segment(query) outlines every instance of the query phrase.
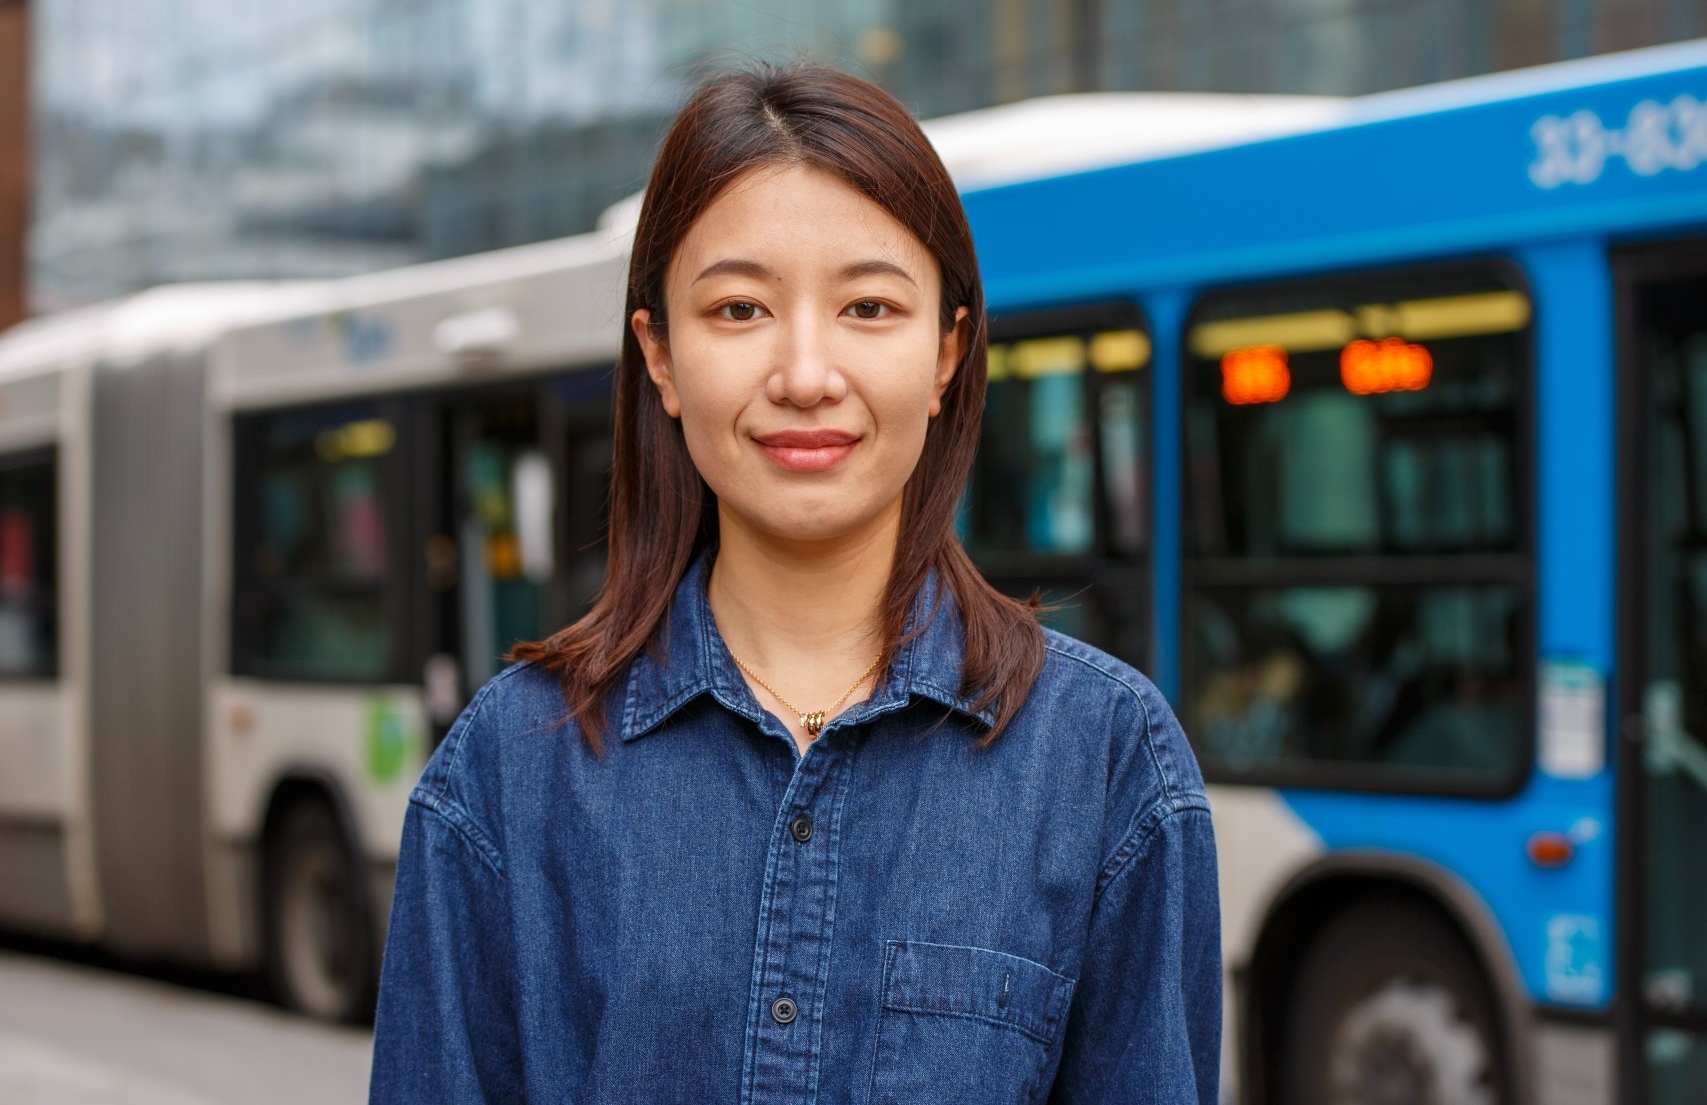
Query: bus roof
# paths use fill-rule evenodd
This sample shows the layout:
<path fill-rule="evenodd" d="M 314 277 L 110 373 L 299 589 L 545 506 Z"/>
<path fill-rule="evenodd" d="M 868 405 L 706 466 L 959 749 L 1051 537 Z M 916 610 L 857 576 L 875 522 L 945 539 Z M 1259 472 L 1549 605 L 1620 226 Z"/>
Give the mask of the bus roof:
<path fill-rule="evenodd" d="M 1349 100 L 1332 124 L 1241 144 L 970 192 L 966 197 L 993 306 L 1219 282 L 1426 258 L 1506 251 L 1529 242 L 1644 233 L 1707 221 L 1707 43 L 1695 41 Z"/>
<path fill-rule="evenodd" d="M 118 299 L 26 320 L 0 334 L 0 378 L 25 376 L 87 361 L 132 361 L 158 353 L 200 347 L 235 327 L 294 312 L 314 281 L 257 281 L 164 285 Z"/>

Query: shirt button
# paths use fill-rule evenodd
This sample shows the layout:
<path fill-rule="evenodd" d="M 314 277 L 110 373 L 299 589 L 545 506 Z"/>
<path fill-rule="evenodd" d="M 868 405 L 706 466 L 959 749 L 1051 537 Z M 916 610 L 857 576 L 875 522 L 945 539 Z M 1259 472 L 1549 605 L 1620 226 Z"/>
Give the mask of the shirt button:
<path fill-rule="evenodd" d="M 799 843 L 803 844 L 809 841 L 814 831 L 813 822 L 807 817 L 803 815 L 797 817 L 790 823 L 790 832 L 794 839 Z"/>
<path fill-rule="evenodd" d="M 795 1001 L 791 998 L 785 996 L 777 998 L 771 1007 L 771 1013 L 776 1022 L 783 1025 L 789 1024 L 795 1020 L 798 1014 L 798 1009 Z"/>

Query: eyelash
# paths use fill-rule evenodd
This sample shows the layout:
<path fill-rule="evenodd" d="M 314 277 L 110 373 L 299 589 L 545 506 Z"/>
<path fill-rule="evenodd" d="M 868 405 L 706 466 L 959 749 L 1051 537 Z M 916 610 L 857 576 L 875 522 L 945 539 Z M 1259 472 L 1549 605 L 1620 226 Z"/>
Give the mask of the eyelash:
<path fill-rule="evenodd" d="M 725 320 L 739 323 L 752 321 L 762 314 L 768 314 L 762 306 L 747 300 L 736 300 L 721 305 L 715 309 L 715 313 Z M 845 309 L 845 313 L 853 313 L 855 318 L 865 321 L 875 321 L 888 317 L 896 310 L 892 305 L 876 299 L 864 299 L 855 302 Z M 755 313 L 745 318 L 734 318 L 732 312 L 740 308 L 746 308 Z M 858 310 L 864 307 L 874 308 L 879 312 L 869 316 L 857 314 Z"/>
<path fill-rule="evenodd" d="M 765 310 L 757 304 L 747 300 L 736 300 L 722 305 L 717 308 L 715 313 L 726 320 L 734 322 L 746 322 L 751 321 L 756 317 L 758 312 Z M 733 318 L 731 312 L 738 308 L 750 308 L 755 314 L 746 318 Z"/>

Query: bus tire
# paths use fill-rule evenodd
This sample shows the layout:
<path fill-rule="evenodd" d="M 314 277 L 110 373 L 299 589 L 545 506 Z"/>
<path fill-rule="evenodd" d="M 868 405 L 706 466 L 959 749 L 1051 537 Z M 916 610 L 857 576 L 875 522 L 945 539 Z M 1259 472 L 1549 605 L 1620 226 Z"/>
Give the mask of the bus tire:
<path fill-rule="evenodd" d="M 359 1022 L 371 1016 L 374 1002 L 377 952 L 367 917 L 366 891 L 359 866 L 331 808 L 323 801 L 305 800 L 293 804 L 278 821 L 265 844 L 264 918 L 268 977 L 276 997 L 286 1006 L 317 1018 L 332 1021 Z"/>
<path fill-rule="evenodd" d="M 1300 961 L 1282 1024 L 1278 1086 L 1282 1105 L 1504 1105 L 1511 1097 L 1494 996 L 1466 942 L 1448 925 L 1418 903 L 1366 902 L 1329 920 Z"/>

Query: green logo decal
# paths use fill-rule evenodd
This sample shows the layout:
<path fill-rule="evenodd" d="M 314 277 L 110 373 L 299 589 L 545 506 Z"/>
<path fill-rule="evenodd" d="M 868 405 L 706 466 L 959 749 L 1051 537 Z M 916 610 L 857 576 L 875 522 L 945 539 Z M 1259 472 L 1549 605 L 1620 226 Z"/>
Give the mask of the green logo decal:
<path fill-rule="evenodd" d="M 416 743 L 416 735 L 398 701 L 388 696 L 375 696 L 368 701 L 366 725 L 366 767 L 371 780 L 380 783 L 393 781 L 400 775 Z"/>

